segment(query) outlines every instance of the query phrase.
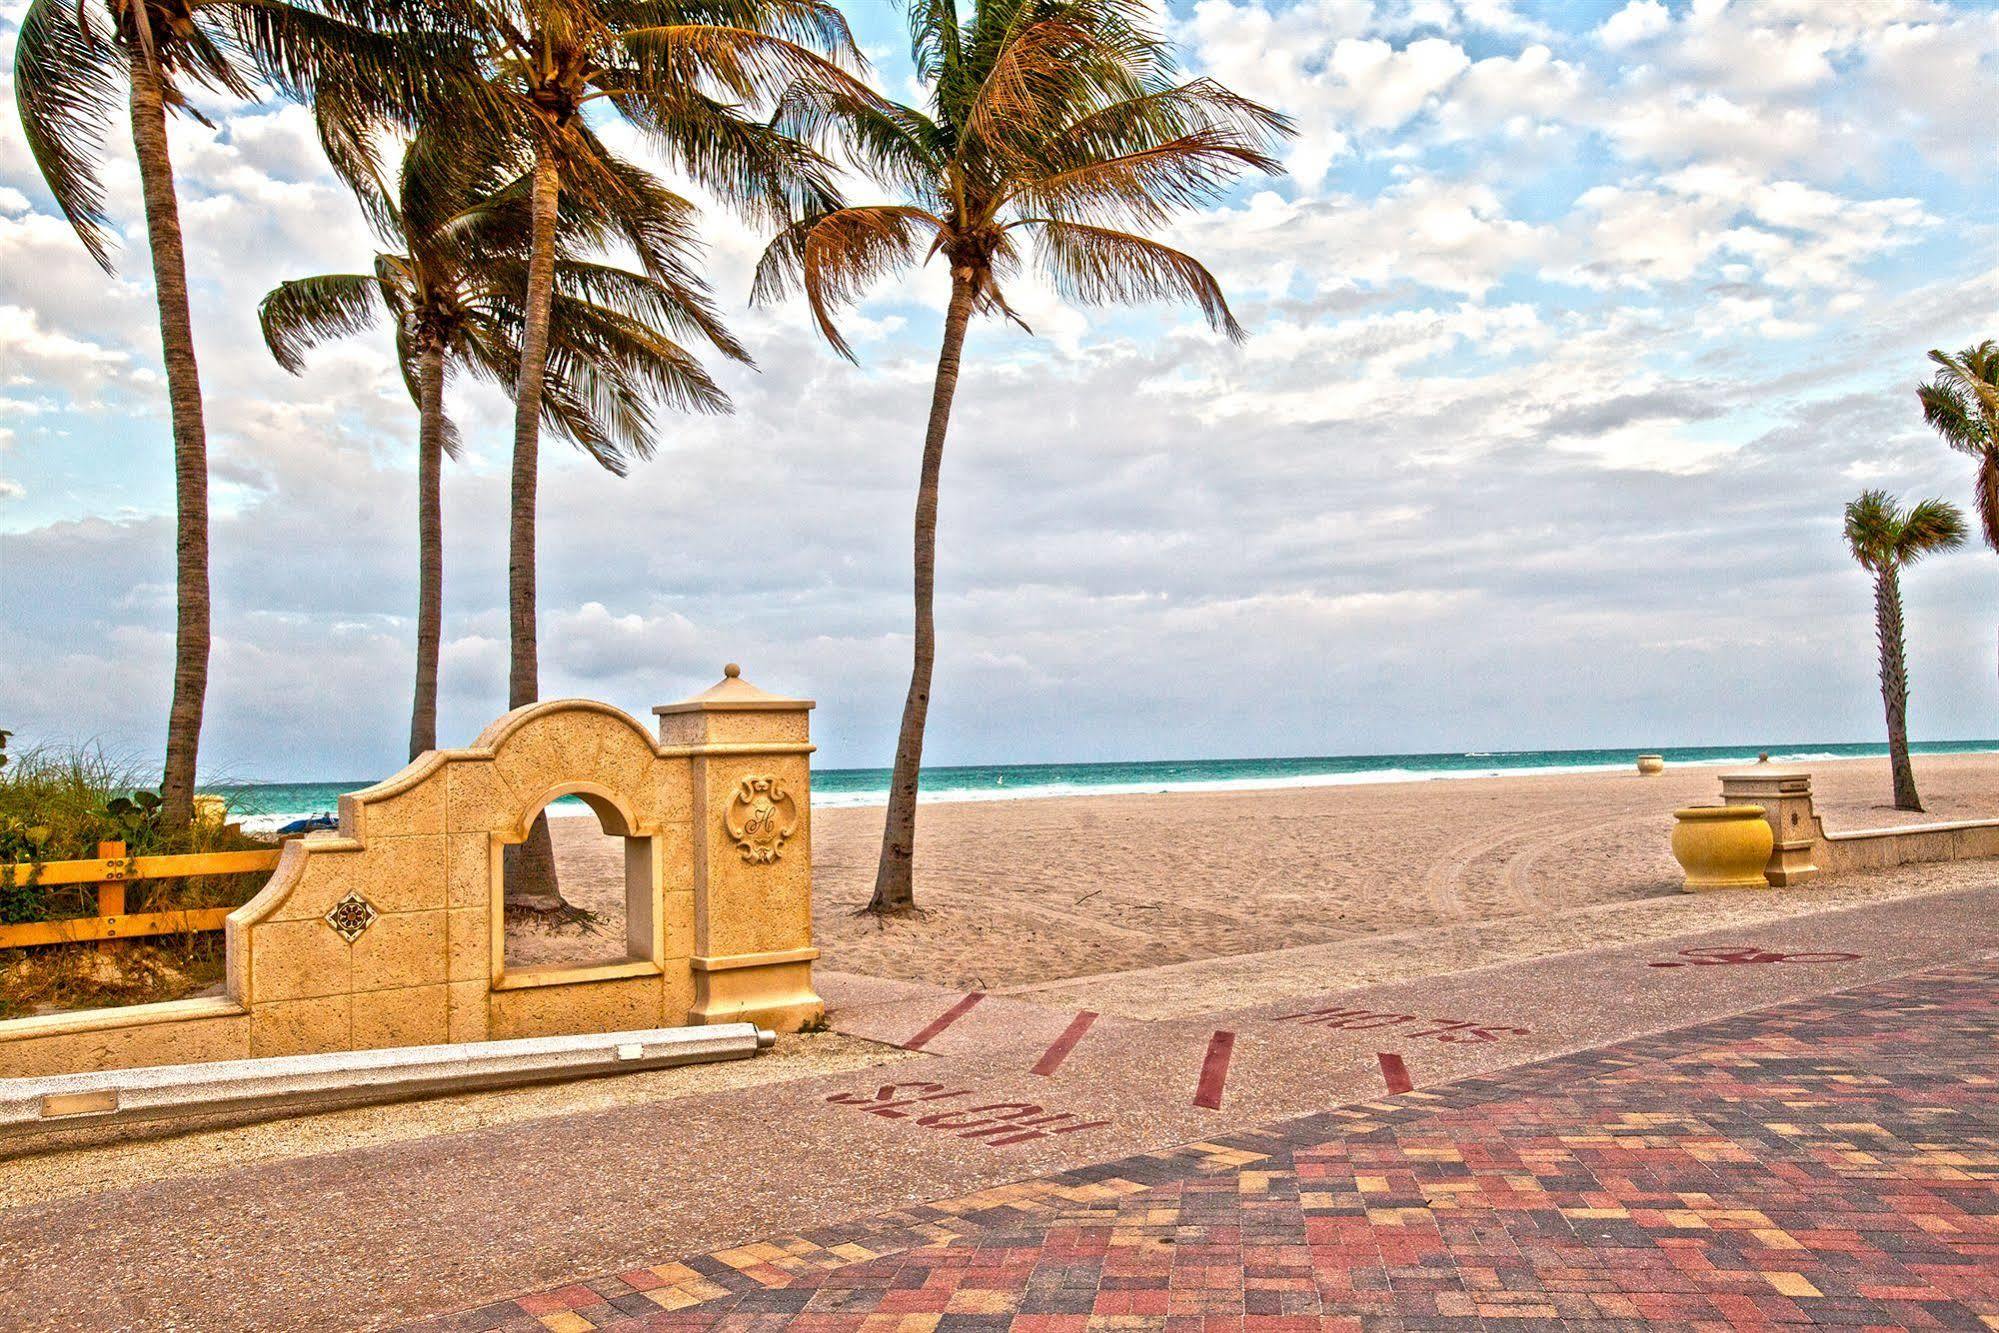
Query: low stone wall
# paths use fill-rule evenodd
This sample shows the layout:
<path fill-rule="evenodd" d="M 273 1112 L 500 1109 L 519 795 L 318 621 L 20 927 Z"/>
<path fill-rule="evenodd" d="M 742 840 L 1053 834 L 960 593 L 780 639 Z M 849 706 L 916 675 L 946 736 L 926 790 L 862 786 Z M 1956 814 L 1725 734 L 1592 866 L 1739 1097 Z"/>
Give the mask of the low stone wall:
<path fill-rule="evenodd" d="M 0 1021 L 0 1078 L 187 1062 L 745 1021 L 792 1032 L 824 1012 L 812 984 L 808 701 L 774 697 L 742 681 L 733 666 L 720 684 L 692 700 L 659 708 L 659 737 L 614 707 L 582 699 L 530 704 L 494 722 L 469 749 L 427 752 L 388 781 L 341 798 L 339 831 L 289 842 L 266 888 L 227 918 L 227 996 Z M 504 958 L 503 859 L 553 799 L 579 796 L 626 845 L 628 957 L 602 966 L 508 969 Z"/>
<path fill-rule="evenodd" d="M 1750 769 L 1722 775 L 1723 803 L 1761 805 L 1773 832 L 1775 845 L 1765 873 L 1769 884 L 1778 887 L 1801 885 L 1818 875 L 1901 865 L 1999 856 L 1999 819 L 1949 822 L 1834 833 L 1828 833 L 1813 804 L 1810 775 L 1806 771 L 1759 764 Z"/>
<path fill-rule="evenodd" d="M 1999 820 L 1976 820 L 1841 833 L 1821 833 L 1821 844 L 1817 856 L 1819 868 L 1827 873 L 1894 866 L 1913 863 L 1999 857 Z"/>

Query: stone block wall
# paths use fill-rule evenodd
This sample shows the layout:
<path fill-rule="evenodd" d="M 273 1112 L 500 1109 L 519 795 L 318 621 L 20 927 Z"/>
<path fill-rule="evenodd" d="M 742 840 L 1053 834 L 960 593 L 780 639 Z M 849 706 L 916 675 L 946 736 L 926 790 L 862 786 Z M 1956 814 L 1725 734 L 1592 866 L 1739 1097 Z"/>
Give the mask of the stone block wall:
<path fill-rule="evenodd" d="M 808 701 L 774 697 L 746 683 L 732 665 L 721 684 L 690 700 L 660 708 L 657 740 L 634 718 L 605 704 L 573 699 L 525 705 L 493 723 L 468 749 L 428 752 L 389 780 L 341 798 L 339 831 L 289 842 L 266 888 L 227 919 L 227 996 L 0 1022 L 0 1077 L 183 1062 L 739 1021 L 790 1031 L 818 1020 L 823 1010 L 812 983 Z M 596 966 L 509 968 L 505 965 L 502 864 L 506 847 L 523 842 L 540 811 L 560 796 L 576 796 L 592 807 L 608 833 L 627 839 L 628 943 L 626 960 Z"/>

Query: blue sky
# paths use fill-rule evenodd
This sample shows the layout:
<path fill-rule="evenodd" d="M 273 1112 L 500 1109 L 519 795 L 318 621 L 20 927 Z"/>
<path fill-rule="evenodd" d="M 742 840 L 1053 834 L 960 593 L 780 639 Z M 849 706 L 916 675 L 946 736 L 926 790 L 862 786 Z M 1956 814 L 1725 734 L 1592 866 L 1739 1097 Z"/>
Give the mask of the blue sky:
<path fill-rule="evenodd" d="M 1880 733 L 1868 586 L 1839 546 L 1839 505 L 1865 485 L 1969 501 L 1970 466 L 1926 433 L 1913 405 L 1925 350 L 1999 335 L 1998 10 L 1921 1 L 1514 5 L 1502 0 L 1175 3 L 1166 16 L 1191 68 L 1292 113 L 1301 127 L 1282 179 L 1254 182 L 1169 233 L 1218 272 L 1252 339 L 1233 349 L 1184 311 L 1067 309 L 1031 277 L 1013 295 L 1036 332 L 976 330 L 944 472 L 938 677 L 929 757 L 950 762 L 1863 739 Z M 543 693 L 601 696 L 637 711 L 704 686 L 729 659 L 765 685 L 816 696 L 824 764 L 885 762 L 908 668 L 907 523 L 942 293 L 936 269 L 880 291 L 855 314 L 857 368 L 817 344 L 798 308 L 743 309 L 760 236 L 710 214 L 710 277 L 760 370 L 727 373 L 735 416 L 665 422 L 656 459 L 619 481 L 557 447 L 544 458 Z M 217 648 L 204 755 L 210 772 L 248 778 L 368 777 L 395 768 L 406 720 L 414 578 L 413 415 L 378 332 L 320 351 L 300 378 L 279 371 L 255 335 L 254 302 L 280 279 L 362 266 L 376 248 L 294 107 L 207 105 L 218 128 L 175 127 L 215 473 Z M 149 758 L 163 729 L 171 636 L 171 475 L 135 177 L 117 136 L 106 179 L 127 246 L 115 281 L 98 272 L 51 209 L 11 116 L 0 127 L 0 717 L 23 740 L 93 738 Z M 471 448 L 448 472 L 444 735 L 464 741 L 503 706 L 505 402 L 455 382 L 449 404 Z M 1994 555 L 1977 549 L 1921 566 L 1907 581 L 1917 737 L 1999 735 Z M 914 96 L 895 12 L 860 0 L 847 7 L 886 89 Z M 4 65 L 21 4 L 0 4 Z"/>

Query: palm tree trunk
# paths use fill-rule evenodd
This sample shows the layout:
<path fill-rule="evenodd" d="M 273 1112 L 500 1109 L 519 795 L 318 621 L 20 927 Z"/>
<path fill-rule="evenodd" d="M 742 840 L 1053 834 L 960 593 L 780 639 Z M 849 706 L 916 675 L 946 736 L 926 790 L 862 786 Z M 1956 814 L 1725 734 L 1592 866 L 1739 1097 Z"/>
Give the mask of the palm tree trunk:
<path fill-rule="evenodd" d="M 157 72 L 136 44 L 130 52 L 130 119 L 143 193 L 169 397 L 177 497 L 175 667 L 162 786 L 163 820 L 172 828 L 185 827 L 191 817 L 210 651 L 207 476 L 205 428 L 188 299 L 185 258 L 168 144 L 163 95 Z"/>
<path fill-rule="evenodd" d="M 1924 809 L 1918 796 L 1909 755 L 1906 718 L 1908 690 L 1901 600 L 1897 570 L 1890 568 L 1877 573 L 1876 586 L 1877 627 L 1880 661 L 1880 677 L 1887 725 L 1895 805 L 1897 809 L 1920 812 Z"/>
<path fill-rule="evenodd" d="M 1989 548 L 1999 552 L 1999 445 L 1981 452 L 1975 483 L 1975 501 L 1985 539 Z"/>
<path fill-rule="evenodd" d="M 509 548 L 509 596 L 510 642 L 509 708 L 521 707 L 538 699 L 536 551 L 539 428 L 554 286 L 555 242 L 561 180 L 551 147 L 544 145 L 537 150 L 531 203 L 532 241 L 516 398 Z M 543 912 L 565 907 L 557 885 L 550 837 L 545 817 L 538 815 L 525 842 L 505 855 L 505 898 L 510 905 Z"/>
<path fill-rule="evenodd" d="M 1999 553 L 1999 445 L 1985 449 L 1980 455 L 1975 485 L 1975 500 L 1985 540 L 1990 549 Z"/>
<path fill-rule="evenodd" d="M 436 747 L 436 722 L 442 603 L 441 471 L 443 454 L 444 418 L 443 406 L 444 347 L 434 341 L 422 350 L 419 368 L 420 420 L 418 484 L 419 500 L 419 586 L 416 667 L 409 750 L 411 760 Z"/>
<path fill-rule="evenodd" d="M 914 527 L 914 596 L 915 612 L 913 669 L 902 717 L 875 886 L 867 911 L 886 915 L 913 911 L 913 856 L 921 758 L 935 653 L 933 612 L 936 532 L 942 454 L 960 370 L 961 355 L 977 289 L 972 271 L 954 268 L 951 299 L 947 311 L 922 460 Z"/>

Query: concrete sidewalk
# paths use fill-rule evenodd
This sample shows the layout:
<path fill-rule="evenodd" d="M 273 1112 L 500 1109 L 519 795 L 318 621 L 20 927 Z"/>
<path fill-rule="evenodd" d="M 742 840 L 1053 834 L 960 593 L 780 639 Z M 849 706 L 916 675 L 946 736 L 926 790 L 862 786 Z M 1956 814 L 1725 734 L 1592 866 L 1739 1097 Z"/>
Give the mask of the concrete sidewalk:
<path fill-rule="evenodd" d="M 1154 1022 L 896 983 L 859 986 L 833 1016 L 841 1031 L 923 1050 L 925 1057 L 885 1067 L 212 1172 L 12 1209 L 1 1215 L 0 1325 L 22 1329 L 379 1327 L 532 1291 L 540 1294 L 452 1325 L 584 1328 L 608 1307 L 622 1315 L 731 1297 L 731 1273 L 768 1292 L 894 1249 L 975 1229 L 1164 1185 L 1193 1171 L 1239 1171 L 1260 1155 L 1254 1127 L 1334 1116 L 1333 1126 L 1374 1125 L 1456 1103 L 1481 1077 L 1619 1043 L 1952 963 L 1975 963 L 1999 948 L 1998 895 L 1981 891 L 1901 901 L 1624 949 L 1600 950 L 1258 1006 L 1186 1018 Z M 551 1304 L 546 1291 L 599 1274 L 624 1274 L 616 1308 L 591 1284 Z M 1590 1070 L 1640 1057 L 1604 1052 Z"/>

